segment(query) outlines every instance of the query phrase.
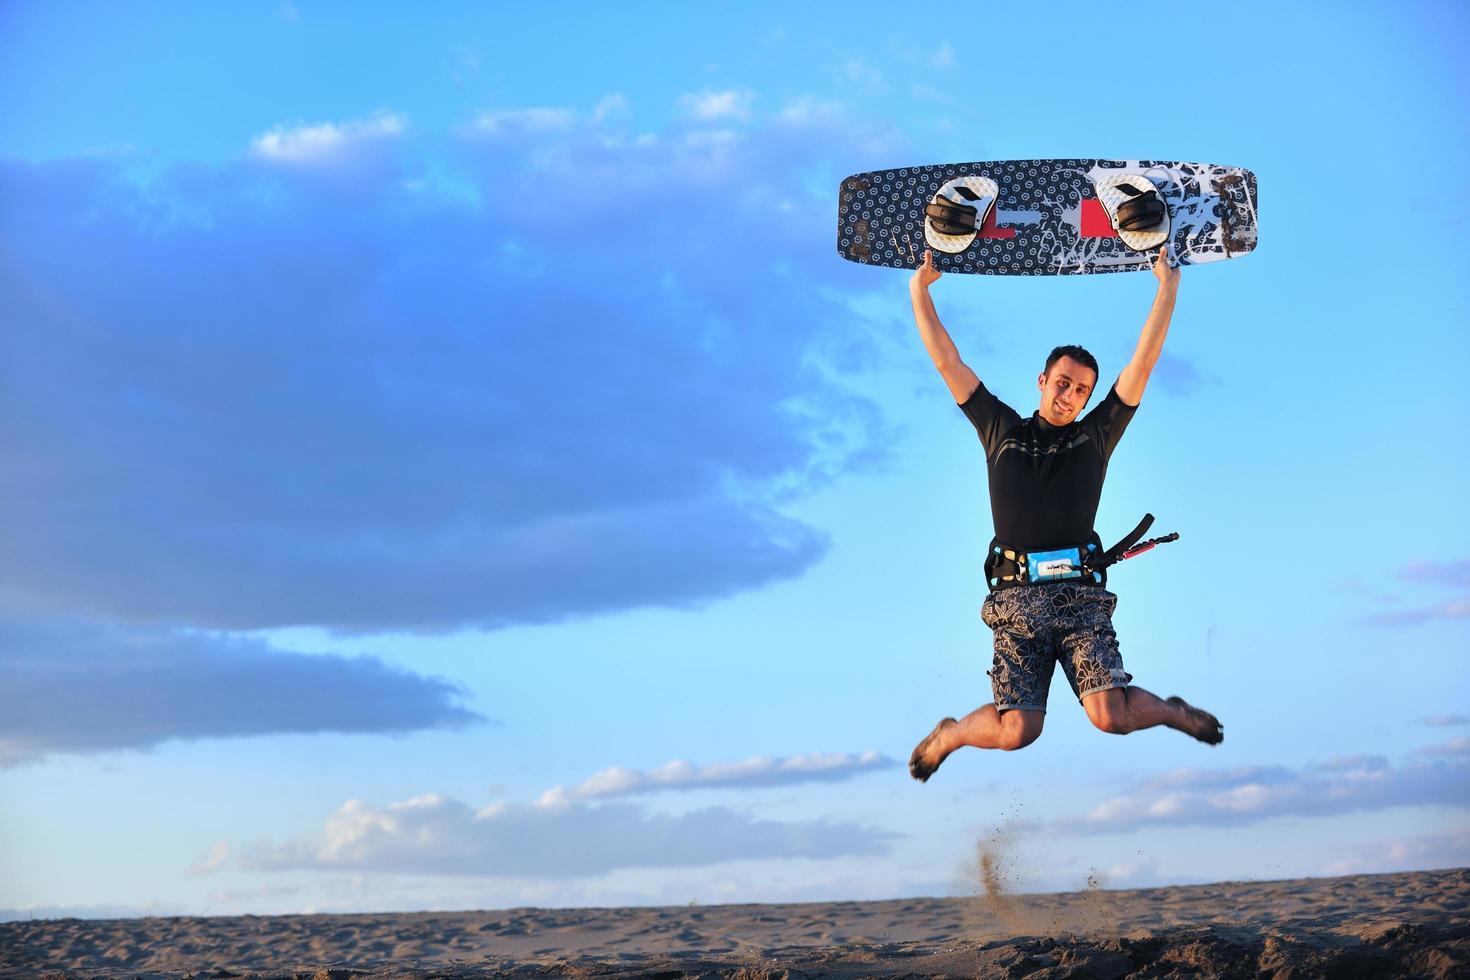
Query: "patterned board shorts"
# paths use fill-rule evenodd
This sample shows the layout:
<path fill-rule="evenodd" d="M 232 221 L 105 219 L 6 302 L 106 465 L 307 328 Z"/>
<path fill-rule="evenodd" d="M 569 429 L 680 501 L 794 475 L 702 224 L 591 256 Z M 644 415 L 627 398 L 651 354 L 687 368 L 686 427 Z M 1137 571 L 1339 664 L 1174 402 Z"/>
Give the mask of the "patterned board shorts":
<path fill-rule="evenodd" d="M 1012 587 L 989 594 L 982 607 L 982 619 L 994 632 L 994 663 L 990 675 L 996 708 L 1045 710 L 1050 682 L 1058 660 L 1078 701 L 1087 695 L 1112 688 L 1126 687 L 1133 677 L 1125 671 L 1111 619 L 1118 597 L 1104 588 L 1064 583 Z"/>

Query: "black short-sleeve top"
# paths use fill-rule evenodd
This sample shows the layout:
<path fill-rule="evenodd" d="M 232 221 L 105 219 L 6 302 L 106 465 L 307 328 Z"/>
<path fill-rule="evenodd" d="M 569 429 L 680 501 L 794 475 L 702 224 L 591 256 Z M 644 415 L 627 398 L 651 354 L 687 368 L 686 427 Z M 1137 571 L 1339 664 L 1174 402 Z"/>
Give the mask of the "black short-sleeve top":
<path fill-rule="evenodd" d="M 1110 456 L 1137 408 L 1121 401 L 1114 386 L 1100 403 L 1076 421 L 1058 428 L 1036 414 L 1024 419 L 980 384 L 960 408 L 975 426 L 985 450 L 996 540 L 1007 546 L 1030 551 L 1064 547 L 1090 541 Z"/>

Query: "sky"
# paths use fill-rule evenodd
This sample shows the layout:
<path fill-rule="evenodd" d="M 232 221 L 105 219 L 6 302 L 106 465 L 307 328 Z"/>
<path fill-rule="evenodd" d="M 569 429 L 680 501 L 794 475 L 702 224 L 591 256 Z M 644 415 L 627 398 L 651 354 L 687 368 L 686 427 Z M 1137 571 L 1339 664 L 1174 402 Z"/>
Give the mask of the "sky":
<path fill-rule="evenodd" d="M 0 18 L 0 916 L 289 913 L 858 899 L 974 894 L 977 847 L 1001 860 L 1010 888 L 1034 891 L 1383 872 L 1470 864 L 1470 529 L 1461 515 L 1470 457 L 1463 428 L 1466 208 L 1449 193 L 1470 163 L 1470 9 L 1462 3 L 1185 5 L 1118 22 L 1116 5 L 975 6 L 939 25 L 882 4 L 597 5 L 10 2 Z M 981 446 L 917 341 L 903 271 L 848 264 L 835 254 L 836 188 L 849 173 L 933 163 L 1041 157 L 1171 158 L 1251 168 L 1259 180 L 1260 244 L 1248 257 L 1185 270 L 1166 351 L 1110 468 L 1097 530 L 1112 542 L 1148 511 L 1181 540 L 1113 570 L 1122 656 L 1139 686 L 1207 706 L 1227 728 L 1216 749 L 1160 728 L 1120 738 L 1094 730 L 1057 672 L 1043 737 L 1020 753 L 960 751 L 924 786 L 903 765 L 935 721 L 990 701 L 981 562 L 991 531 Z M 1029 414 L 1045 352 L 1061 342 L 1087 345 L 1110 381 L 1126 361 L 1154 294 L 1152 276 L 943 277 L 932 295 L 963 357 L 1002 399 Z"/>

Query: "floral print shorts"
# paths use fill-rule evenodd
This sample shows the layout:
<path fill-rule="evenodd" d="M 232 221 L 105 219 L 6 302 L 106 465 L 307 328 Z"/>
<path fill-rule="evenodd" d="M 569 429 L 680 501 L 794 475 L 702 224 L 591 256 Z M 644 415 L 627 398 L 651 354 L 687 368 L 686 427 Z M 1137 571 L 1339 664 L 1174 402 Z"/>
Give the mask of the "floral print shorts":
<path fill-rule="evenodd" d="M 1118 597 L 1104 588 L 1068 583 L 1051 583 L 1008 588 L 991 593 L 982 606 L 982 619 L 994 632 L 994 661 L 990 672 L 996 709 L 1045 710 L 1048 692 L 1055 666 L 1058 660 L 1078 700 L 1098 691 L 1126 687 L 1133 677 L 1125 671 L 1111 619 Z"/>

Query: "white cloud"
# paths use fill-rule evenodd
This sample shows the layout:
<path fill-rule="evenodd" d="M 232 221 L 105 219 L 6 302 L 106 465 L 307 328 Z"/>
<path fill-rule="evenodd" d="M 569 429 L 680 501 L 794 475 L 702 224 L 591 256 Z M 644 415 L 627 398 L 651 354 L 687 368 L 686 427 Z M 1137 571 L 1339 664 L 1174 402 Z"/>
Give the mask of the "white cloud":
<path fill-rule="evenodd" d="M 1053 831 L 1078 834 L 1123 833 L 1163 825 L 1222 826 L 1245 825 L 1280 816 L 1319 816 L 1406 806 L 1438 804 L 1470 808 L 1470 751 L 1458 741 L 1422 750 L 1421 754 L 1448 758 L 1452 761 L 1417 762 L 1396 767 L 1377 755 L 1346 757 L 1296 771 L 1281 766 L 1178 770 L 1144 781 L 1125 794 L 1108 799 L 1084 815 L 1053 821 L 1048 825 Z"/>
<path fill-rule="evenodd" d="M 381 112 L 367 119 L 336 123 L 329 122 L 291 127 L 279 126 L 255 138 L 250 145 L 250 152 L 255 157 L 271 161 L 297 165 L 330 162 L 340 159 L 355 148 L 400 137 L 406 129 L 406 119 L 395 113 Z"/>
<path fill-rule="evenodd" d="M 697 121 L 706 122 L 732 119 L 742 121 L 751 119 L 754 93 L 748 90 L 708 91 L 686 94 L 679 98 L 679 104 L 688 116 Z"/>
<path fill-rule="evenodd" d="M 612 92 L 603 96 L 587 115 L 563 106 L 541 106 L 483 110 L 455 131 L 466 140 L 511 141 L 530 139 L 575 138 L 580 134 L 589 135 L 602 127 L 626 117 L 630 110 L 630 102 L 623 93 Z"/>
<path fill-rule="evenodd" d="M 1470 588 L 1470 559 L 1459 559 L 1450 561 L 1417 560 L 1409 563 L 1400 571 L 1400 577 L 1411 582 L 1440 585 L 1450 587 Z"/>
<path fill-rule="evenodd" d="M 886 88 L 884 76 L 879 70 L 860 57 L 850 56 L 844 58 L 829 70 L 836 81 L 867 91 L 880 91 Z"/>
<path fill-rule="evenodd" d="M 1470 618 L 1470 558 L 1448 561 L 1421 560 L 1412 562 L 1399 569 L 1398 578 L 1415 586 L 1414 594 L 1415 600 L 1411 607 L 1391 610 L 1367 616 L 1362 621 L 1367 624 L 1381 626 L 1410 626 L 1438 620 L 1462 620 Z M 1458 592 L 1458 594 L 1425 602 L 1420 598 L 1427 589 Z"/>
<path fill-rule="evenodd" d="M 1430 715 L 1424 719 L 1424 724 L 1433 727 L 1445 727 L 1460 726 L 1470 724 L 1470 716 L 1456 713 Z"/>
<path fill-rule="evenodd" d="M 592 115 L 593 120 L 598 123 L 602 123 L 626 115 L 630 108 L 630 104 L 626 97 L 619 93 L 610 93 L 602 98 L 594 108 Z"/>
<path fill-rule="evenodd" d="M 785 104 L 778 114 L 778 119 L 785 124 L 803 126 L 817 124 L 827 124 L 839 122 L 844 117 L 844 108 L 840 102 L 811 96 L 805 96 L 793 100 Z"/>
<path fill-rule="evenodd" d="M 872 750 L 858 755 L 843 753 L 797 755 L 783 759 L 761 756 L 734 763 L 715 763 L 701 768 L 685 760 L 676 760 L 656 769 L 642 771 L 619 767 L 606 768 L 572 789 L 557 787 L 543 795 L 542 803 L 599 799 L 674 790 L 768 787 L 803 783 L 844 781 L 866 773 L 897 767 L 897 763 Z"/>
<path fill-rule="evenodd" d="M 627 868 L 689 867 L 760 858 L 827 858 L 885 853 L 894 834 L 855 824 L 824 820 L 796 822 L 765 821 L 725 808 L 710 808 L 677 815 L 656 814 L 630 803 L 589 804 L 559 800 L 529 804 L 494 803 L 478 810 L 435 793 L 380 807 L 352 799 L 330 816 L 320 834 L 284 844 L 243 846 L 232 866 L 250 870 L 299 869 L 527 878 L 586 877 Z M 195 866 L 209 868 L 215 851 Z"/>
<path fill-rule="evenodd" d="M 212 846 L 209 851 L 186 870 L 186 874 L 193 875 L 208 874 L 225 866 L 231 857 L 231 848 L 229 842 L 225 840 L 221 840 Z"/>
<path fill-rule="evenodd" d="M 1317 872 L 1324 875 L 1340 875 L 1463 867 L 1470 864 L 1470 827 L 1460 827 L 1445 832 L 1409 837 L 1384 838 L 1348 847 L 1350 854 L 1322 866 Z"/>
<path fill-rule="evenodd" d="M 647 772 L 615 767 L 602 771 L 570 790 L 560 787 L 545 792 L 532 804 L 496 800 L 477 809 L 434 792 L 382 806 L 351 799 L 328 817 L 320 834 L 277 845 L 217 843 L 189 869 L 195 875 L 230 867 L 249 870 L 311 869 L 393 874 L 470 875 L 509 878 L 578 878 L 628 869 L 694 866 L 749 859 L 822 859 L 882 854 L 896 835 L 875 828 L 827 820 L 787 822 L 765 820 L 720 806 L 674 815 L 655 813 L 638 804 L 604 801 L 612 797 L 665 790 L 722 787 L 765 787 L 840 780 L 897 764 L 875 752 L 798 755 L 781 759 L 762 757 L 701 767 L 680 760 Z"/>
<path fill-rule="evenodd" d="M 953 46 L 947 41 L 942 43 L 931 59 L 932 66 L 938 69 L 945 69 L 952 68 L 955 63 L 955 54 Z"/>
<path fill-rule="evenodd" d="M 561 133 L 571 130 L 577 122 L 576 113 L 569 109 L 557 107 L 532 107 L 520 109 L 481 111 L 462 131 L 466 136 L 491 138 L 498 137 Z"/>
<path fill-rule="evenodd" d="M 1398 610 L 1371 615 L 1363 621 L 1370 625 L 1387 626 L 1397 626 L 1416 625 L 1437 620 L 1457 620 L 1470 618 L 1470 596 L 1466 596 L 1417 606 L 1409 609 Z"/>
<path fill-rule="evenodd" d="M 1470 737 L 1459 737 L 1446 742 L 1423 747 L 1417 750 L 1416 754 L 1431 757 L 1460 758 L 1470 758 Z"/>

